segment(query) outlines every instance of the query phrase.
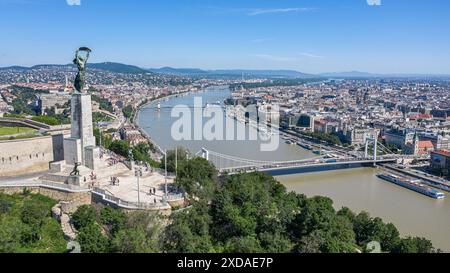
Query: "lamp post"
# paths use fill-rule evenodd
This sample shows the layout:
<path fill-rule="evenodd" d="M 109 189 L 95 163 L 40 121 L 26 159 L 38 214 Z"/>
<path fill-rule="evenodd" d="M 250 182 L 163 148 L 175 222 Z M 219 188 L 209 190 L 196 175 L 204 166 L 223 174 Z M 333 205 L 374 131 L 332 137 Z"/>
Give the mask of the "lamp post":
<path fill-rule="evenodd" d="M 177 178 L 177 170 L 178 162 L 177 164 L 178 158 L 178 145 L 175 150 L 175 173 Z"/>
<path fill-rule="evenodd" d="M 165 161 L 165 192 L 163 200 L 165 202 L 167 202 L 168 198 L 167 180 L 167 174 L 168 176 L 167 167 L 167 149 L 164 153 Z"/>
<path fill-rule="evenodd" d="M 135 170 L 135 175 L 137 179 L 138 195 L 138 204 L 140 205 L 140 177 L 142 177 L 142 168 L 140 167 L 136 167 Z"/>

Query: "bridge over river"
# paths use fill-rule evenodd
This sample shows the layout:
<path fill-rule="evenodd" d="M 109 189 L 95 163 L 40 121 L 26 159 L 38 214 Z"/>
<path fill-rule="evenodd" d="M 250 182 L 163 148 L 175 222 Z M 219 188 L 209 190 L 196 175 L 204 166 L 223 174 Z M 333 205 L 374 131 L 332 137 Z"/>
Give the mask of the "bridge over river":
<path fill-rule="evenodd" d="M 341 151 L 338 153 L 329 153 L 312 158 L 299 160 L 283 161 L 265 161 L 249 159 L 220 153 L 203 148 L 195 155 L 201 156 L 213 163 L 221 174 L 233 174 L 243 172 L 252 172 L 256 171 L 265 172 L 275 176 L 285 175 L 299 173 L 315 172 L 342 169 L 375 166 L 379 164 L 394 163 L 405 160 L 410 160 L 415 159 L 422 160 L 422 158 L 411 155 L 401 155 L 395 154 L 375 139 L 367 139 L 364 152 L 356 152 L 350 153 Z"/>
<path fill-rule="evenodd" d="M 385 163 L 395 163 L 403 157 L 396 155 L 390 155 L 370 158 L 360 157 L 345 157 L 327 158 L 327 156 L 319 156 L 307 159 L 290 161 L 262 161 L 243 158 L 219 153 L 204 148 L 195 155 L 201 156 L 213 163 L 221 174 L 233 174 L 243 172 L 252 172 L 256 171 L 265 172 L 274 175 L 283 175 L 304 172 L 313 172 L 349 168 L 365 167 Z"/>

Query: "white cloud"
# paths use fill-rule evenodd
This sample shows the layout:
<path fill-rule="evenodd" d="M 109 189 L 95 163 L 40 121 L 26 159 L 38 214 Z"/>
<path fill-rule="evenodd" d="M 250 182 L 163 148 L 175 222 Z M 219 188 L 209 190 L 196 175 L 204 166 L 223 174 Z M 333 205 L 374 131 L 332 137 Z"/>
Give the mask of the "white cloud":
<path fill-rule="evenodd" d="M 258 58 L 270 61 L 279 62 L 288 62 L 297 61 L 298 59 L 296 58 L 280 56 L 277 56 L 269 54 L 255 54 L 254 56 Z"/>
<path fill-rule="evenodd" d="M 310 11 L 316 9 L 314 8 L 274 8 L 270 9 L 255 9 L 247 13 L 247 15 L 252 16 L 267 14 L 272 14 L 291 13 L 296 13 Z"/>
<path fill-rule="evenodd" d="M 380 6 L 381 4 L 381 0 L 366 0 L 368 5 L 373 6 Z"/>
<path fill-rule="evenodd" d="M 80 6 L 81 4 L 81 0 L 66 0 L 67 4 L 71 6 Z"/>
<path fill-rule="evenodd" d="M 323 56 L 314 54 L 305 52 L 303 52 L 299 54 L 305 57 L 318 59 L 322 59 L 325 57 Z"/>

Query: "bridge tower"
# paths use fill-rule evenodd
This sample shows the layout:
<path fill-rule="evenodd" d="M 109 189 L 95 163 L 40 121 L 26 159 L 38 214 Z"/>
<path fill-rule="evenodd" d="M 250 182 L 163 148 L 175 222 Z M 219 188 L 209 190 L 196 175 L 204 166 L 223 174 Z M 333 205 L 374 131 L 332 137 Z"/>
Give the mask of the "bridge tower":
<path fill-rule="evenodd" d="M 202 148 L 201 153 L 201 157 L 209 161 L 209 152 L 206 148 Z"/>
<path fill-rule="evenodd" d="M 366 139 L 365 148 L 365 158 L 368 159 L 369 157 L 368 150 L 370 145 L 373 144 L 373 152 L 374 152 L 373 156 L 373 160 L 376 161 L 377 161 L 378 145 L 378 140 L 375 138 L 368 138 Z"/>

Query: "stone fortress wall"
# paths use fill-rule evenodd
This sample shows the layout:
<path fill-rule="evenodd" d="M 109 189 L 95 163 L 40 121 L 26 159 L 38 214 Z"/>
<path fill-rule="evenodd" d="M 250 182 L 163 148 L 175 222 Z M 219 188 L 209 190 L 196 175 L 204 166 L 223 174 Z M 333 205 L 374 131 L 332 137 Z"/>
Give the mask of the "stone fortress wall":
<path fill-rule="evenodd" d="M 37 172 L 45 171 L 49 169 L 49 163 L 55 161 L 59 161 L 64 159 L 63 141 L 64 135 L 61 134 L 20 140 L 12 140 L 0 141 L 0 177 L 15 176 Z"/>

